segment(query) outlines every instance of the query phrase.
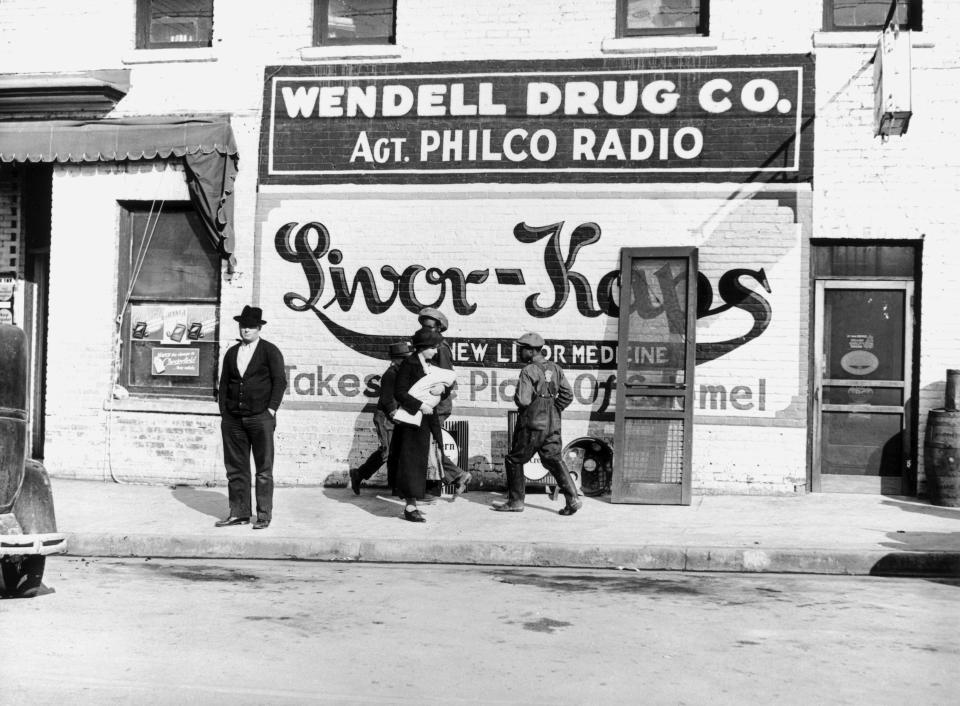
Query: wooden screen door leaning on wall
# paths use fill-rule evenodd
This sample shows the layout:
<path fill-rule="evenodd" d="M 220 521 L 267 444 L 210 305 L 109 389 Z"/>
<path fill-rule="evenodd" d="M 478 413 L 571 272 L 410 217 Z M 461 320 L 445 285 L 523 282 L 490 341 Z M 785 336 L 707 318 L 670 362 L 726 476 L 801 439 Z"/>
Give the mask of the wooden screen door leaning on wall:
<path fill-rule="evenodd" d="M 621 271 L 615 445 L 615 456 L 611 501 L 617 503 L 670 504 L 690 504 L 690 488 L 696 308 L 697 248 L 629 248 L 621 250 Z"/>

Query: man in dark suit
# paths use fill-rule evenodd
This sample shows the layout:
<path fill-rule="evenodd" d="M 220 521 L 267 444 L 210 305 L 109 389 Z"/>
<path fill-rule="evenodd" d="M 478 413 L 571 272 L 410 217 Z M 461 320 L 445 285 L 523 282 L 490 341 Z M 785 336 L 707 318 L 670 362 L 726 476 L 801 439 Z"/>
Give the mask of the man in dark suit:
<path fill-rule="evenodd" d="M 218 392 L 225 465 L 228 484 L 230 513 L 227 518 L 215 523 L 217 527 L 248 524 L 251 516 L 251 484 L 250 455 L 252 450 L 256 471 L 255 489 L 257 516 L 253 529 L 263 529 L 269 527 L 272 517 L 273 475 L 275 417 L 287 384 L 282 353 L 277 346 L 259 337 L 264 323 L 261 308 L 245 306 L 240 316 L 233 317 L 239 324 L 240 342 L 228 350 L 224 358 Z"/>

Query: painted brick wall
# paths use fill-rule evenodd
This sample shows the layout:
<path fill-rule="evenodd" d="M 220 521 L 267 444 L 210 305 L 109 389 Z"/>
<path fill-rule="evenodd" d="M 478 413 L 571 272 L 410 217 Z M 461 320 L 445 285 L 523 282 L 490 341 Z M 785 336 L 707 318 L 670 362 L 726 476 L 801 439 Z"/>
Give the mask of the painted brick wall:
<path fill-rule="evenodd" d="M 272 247 L 275 234 L 289 223 L 321 222 L 329 234 L 328 252 L 335 251 L 349 291 L 360 268 L 369 268 L 381 299 L 388 300 L 392 284 L 376 274 L 388 265 L 401 272 L 411 265 L 487 273 L 486 281 L 467 286 L 465 302 L 476 307 L 470 314 L 456 314 L 450 294 L 420 280 L 414 290 L 421 303 L 435 303 L 450 316 L 450 337 L 465 337 L 477 343 L 496 337 L 510 338 L 534 327 L 547 337 L 614 343 L 618 332 L 615 317 L 582 317 L 571 298 L 554 316 L 537 320 L 525 313 L 523 302 L 532 292 L 548 303 L 554 296 L 544 263 L 543 244 L 521 245 L 513 235 L 516 224 L 545 225 L 562 221 L 562 244 L 577 225 L 593 221 L 601 228 L 600 241 L 582 249 L 571 266 L 595 287 L 604 274 L 617 268 L 620 247 L 698 245 L 701 270 L 713 285 L 715 306 L 722 304 L 730 274 L 774 312 L 771 317 L 755 312 L 768 327 L 754 340 L 698 367 L 695 407 L 694 485 L 706 493 L 737 487 L 742 492 L 791 492 L 804 482 L 804 373 L 806 360 L 800 333 L 806 313 L 801 301 L 806 282 L 801 259 L 801 230 L 791 198 L 733 198 L 721 187 L 711 199 L 687 190 L 579 187 L 482 187 L 438 195 L 426 187 L 353 191 L 348 188 L 261 195 L 262 225 L 258 300 L 270 316 L 265 335 L 282 346 L 291 373 L 286 408 L 298 411 L 281 445 L 290 456 L 281 475 L 303 455 L 316 461 L 301 468 L 292 482 L 333 482 L 375 448 L 368 414 L 363 414 L 365 381 L 386 366 L 349 349 L 311 311 L 297 311 L 284 305 L 284 296 L 311 297 L 305 270 Z M 518 366 L 466 363 L 462 367 L 454 417 L 470 421 L 470 457 L 486 483 L 497 483 L 505 434 L 505 413 L 511 406 Z M 416 329 L 415 315 L 399 303 L 377 313 L 360 297 L 336 300 L 331 261 L 322 264 L 324 288 L 317 292 L 317 309 L 336 324 L 359 334 L 388 335 L 400 341 Z M 612 437 L 612 423 L 588 422 L 589 413 L 613 410 L 603 399 L 602 385 L 614 371 L 573 365 L 567 370 L 576 398 L 564 421 L 566 441 L 585 436 Z M 698 340 L 716 344 L 748 333 L 756 320 L 746 308 L 700 319 Z M 515 290 L 496 285 L 495 269 L 519 265 L 526 285 Z M 748 272 L 736 278 L 738 268 L 764 273 L 772 292 L 766 293 Z M 314 427 L 302 423 L 298 410 L 310 410 L 322 421 Z"/>

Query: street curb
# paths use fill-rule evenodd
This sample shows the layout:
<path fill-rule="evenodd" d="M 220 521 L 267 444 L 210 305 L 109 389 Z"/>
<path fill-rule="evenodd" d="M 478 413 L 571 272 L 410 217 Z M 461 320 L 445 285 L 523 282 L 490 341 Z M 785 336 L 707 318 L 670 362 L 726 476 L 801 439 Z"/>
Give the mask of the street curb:
<path fill-rule="evenodd" d="M 289 560 L 344 562 L 455 564 L 509 566 L 754 573 L 788 573 L 846 575 L 960 577 L 960 552 L 905 552 L 804 549 L 565 544 L 560 543 L 441 540 L 424 541 L 391 539 L 258 537 L 254 538 L 131 534 L 68 533 L 66 555 L 77 557 L 122 557 Z"/>

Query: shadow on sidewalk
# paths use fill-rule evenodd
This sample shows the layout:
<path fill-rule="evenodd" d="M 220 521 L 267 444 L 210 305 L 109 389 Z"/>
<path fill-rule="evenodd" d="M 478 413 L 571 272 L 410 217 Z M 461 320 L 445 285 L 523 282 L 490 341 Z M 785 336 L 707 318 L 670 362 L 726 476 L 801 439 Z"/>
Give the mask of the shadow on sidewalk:
<path fill-rule="evenodd" d="M 898 552 L 925 552 L 932 555 L 932 560 L 941 563 L 945 561 L 954 567 L 954 574 L 960 577 L 960 561 L 956 557 L 960 552 L 960 524 L 955 532 L 921 531 L 895 531 L 885 533 L 890 541 L 882 542 L 881 546 L 887 547 Z M 916 513 L 932 517 L 960 520 L 960 508 L 941 507 L 913 499 L 894 500 L 885 498 L 881 503 L 907 512 Z M 900 560 L 891 555 L 883 559 L 895 566 Z M 952 559 L 947 554 L 955 555 Z M 945 555 L 938 558 L 936 554 Z M 878 566 L 885 562 L 881 561 Z"/>
<path fill-rule="evenodd" d="M 360 495 L 355 495 L 349 486 L 341 487 L 328 487 L 324 486 L 322 491 L 325 497 L 338 502 L 350 504 L 376 517 L 393 517 L 402 513 L 403 505 L 401 498 L 391 497 L 389 488 L 362 486 Z"/>
<path fill-rule="evenodd" d="M 881 504 L 885 505 L 895 507 L 907 512 L 919 513 L 925 515 L 950 519 L 954 519 L 960 521 L 960 508 L 956 508 L 941 506 L 936 506 L 920 500 L 891 500 L 884 499 Z"/>
<path fill-rule="evenodd" d="M 217 518 L 225 517 L 229 512 L 229 505 L 225 491 L 201 490 L 195 486 L 183 485 L 177 485 L 172 488 L 172 497 L 197 512 Z"/>
<path fill-rule="evenodd" d="M 885 533 L 891 541 L 881 542 L 881 546 L 888 548 L 892 551 L 876 562 L 871 569 L 870 575 L 879 575 L 955 577 L 960 580 L 960 532 L 897 531 Z"/>

